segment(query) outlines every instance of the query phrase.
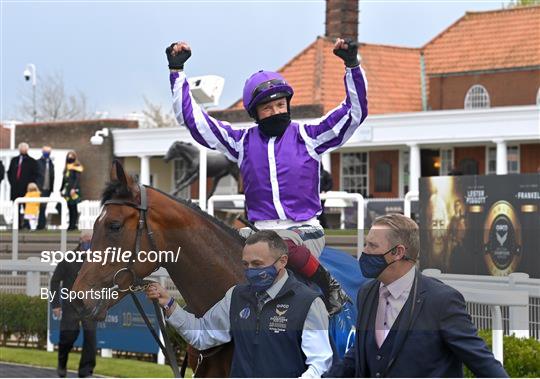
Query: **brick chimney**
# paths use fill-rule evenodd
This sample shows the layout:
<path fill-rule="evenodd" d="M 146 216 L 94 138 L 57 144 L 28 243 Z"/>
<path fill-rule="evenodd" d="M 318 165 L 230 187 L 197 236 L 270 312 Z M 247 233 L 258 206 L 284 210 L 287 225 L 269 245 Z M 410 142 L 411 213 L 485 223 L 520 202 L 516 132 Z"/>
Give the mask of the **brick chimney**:
<path fill-rule="evenodd" d="M 325 36 L 334 39 L 338 37 L 350 38 L 354 41 L 358 41 L 359 0 L 326 0 L 326 18 L 325 23 L 326 27 Z"/>

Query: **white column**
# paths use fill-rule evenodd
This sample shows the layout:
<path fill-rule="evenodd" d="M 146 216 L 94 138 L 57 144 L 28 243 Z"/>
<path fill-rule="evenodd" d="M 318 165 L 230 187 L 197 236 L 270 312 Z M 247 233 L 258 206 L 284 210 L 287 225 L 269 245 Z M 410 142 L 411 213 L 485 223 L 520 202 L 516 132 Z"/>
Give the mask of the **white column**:
<path fill-rule="evenodd" d="M 498 139 L 493 141 L 496 145 L 496 175 L 507 175 L 507 146 L 506 141 Z"/>
<path fill-rule="evenodd" d="M 331 173 L 331 158 L 330 153 L 323 153 L 321 162 L 323 166 L 323 167 L 327 172 Z"/>
<path fill-rule="evenodd" d="M 150 185 L 150 157 L 145 155 L 143 156 L 139 156 L 140 160 L 140 174 L 139 179 L 141 184 L 144 185 Z"/>
<path fill-rule="evenodd" d="M 414 143 L 408 145 L 410 149 L 409 154 L 409 191 L 418 191 L 418 181 L 421 175 L 421 171 L 420 150 L 419 146 Z"/>

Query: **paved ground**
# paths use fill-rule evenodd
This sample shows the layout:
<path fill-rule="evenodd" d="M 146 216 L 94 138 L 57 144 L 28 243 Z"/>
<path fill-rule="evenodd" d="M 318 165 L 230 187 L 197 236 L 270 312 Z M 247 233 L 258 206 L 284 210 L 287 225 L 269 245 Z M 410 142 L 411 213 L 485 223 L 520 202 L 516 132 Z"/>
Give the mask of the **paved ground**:
<path fill-rule="evenodd" d="M 36 367 L 25 365 L 6 363 L 1 362 L 0 365 L 0 378 L 14 378 L 16 377 L 21 378 L 51 378 L 58 377 L 55 369 Z M 67 377 L 77 377 L 77 373 L 74 371 L 68 371 Z"/>

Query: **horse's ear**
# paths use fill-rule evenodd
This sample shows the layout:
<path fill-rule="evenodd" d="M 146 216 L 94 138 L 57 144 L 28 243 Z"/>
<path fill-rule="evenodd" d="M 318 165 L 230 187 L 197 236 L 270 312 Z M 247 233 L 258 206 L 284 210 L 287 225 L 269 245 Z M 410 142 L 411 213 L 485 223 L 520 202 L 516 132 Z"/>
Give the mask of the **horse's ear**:
<path fill-rule="evenodd" d="M 132 179 L 127 175 L 125 173 L 124 169 L 122 165 L 118 160 L 114 160 L 112 166 L 110 174 L 110 178 L 111 182 L 114 181 L 118 181 L 123 184 L 126 188 L 129 188 L 132 183 Z"/>

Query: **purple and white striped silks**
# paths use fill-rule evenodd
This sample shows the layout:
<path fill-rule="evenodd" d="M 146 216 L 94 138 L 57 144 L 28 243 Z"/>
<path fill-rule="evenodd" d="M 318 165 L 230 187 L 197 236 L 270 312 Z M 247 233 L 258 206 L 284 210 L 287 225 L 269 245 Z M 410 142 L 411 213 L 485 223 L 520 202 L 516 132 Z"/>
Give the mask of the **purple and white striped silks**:
<path fill-rule="evenodd" d="M 270 138 L 262 134 L 256 126 L 245 129 L 233 129 L 229 123 L 212 118 L 196 103 L 190 92 L 189 85 L 184 72 L 171 72 L 170 77 L 173 100 L 173 107 L 177 121 L 188 128 L 193 138 L 199 143 L 208 148 L 218 150 L 237 163 L 242 175 L 249 221 L 278 220 L 291 220 L 297 223 L 308 220 L 322 213 L 319 194 L 320 180 L 320 172 L 319 167 L 322 154 L 337 149 L 349 139 L 367 116 L 367 83 L 363 69 L 359 66 L 354 68 L 346 68 L 345 80 L 346 98 L 344 102 L 317 121 L 306 124 L 300 124 L 293 121 L 282 136 Z"/>

